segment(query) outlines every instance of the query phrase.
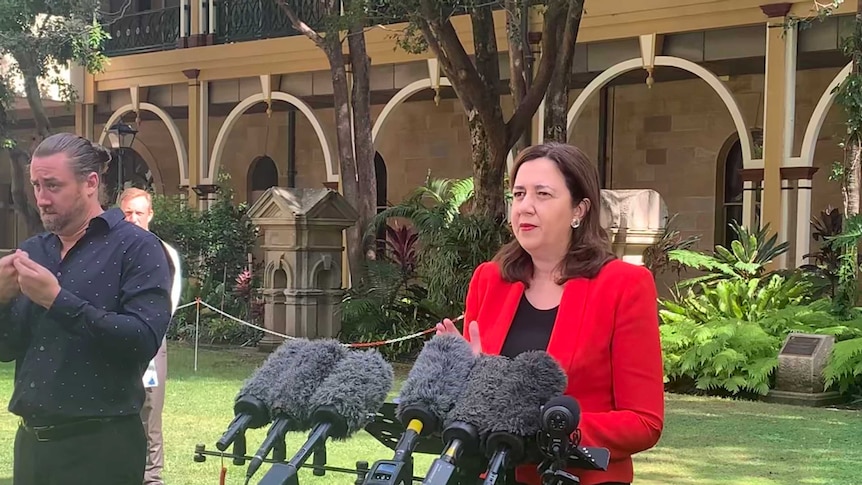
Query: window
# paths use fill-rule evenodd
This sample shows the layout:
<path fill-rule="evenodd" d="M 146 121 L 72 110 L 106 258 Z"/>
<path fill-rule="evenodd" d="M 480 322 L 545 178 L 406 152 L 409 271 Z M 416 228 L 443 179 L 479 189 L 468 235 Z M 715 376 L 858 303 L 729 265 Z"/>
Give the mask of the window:
<path fill-rule="evenodd" d="M 716 241 L 726 247 L 730 246 L 736 235 L 729 225 L 733 220 L 741 224 L 743 219 L 743 181 L 741 173 L 743 166 L 741 143 L 737 140 L 730 149 L 724 163 L 723 192 L 721 199 L 721 231 L 722 237 Z"/>
<path fill-rule="evenodd" d="M 730 226 L 732 221 L 742 225 L 743 219 L 743 202 L 744 186 L 742 174 L 743 166 L 742 146 L 737 136 L 733 135 L 726 143 L 722 152 L 723 156 L 719 158 L 719 164 L 717 172 L 715 243 L 729 248 L 736 235 Z M 751 133 L 753 145 L 761 145 L 762 134 L 758 129 Z"/>

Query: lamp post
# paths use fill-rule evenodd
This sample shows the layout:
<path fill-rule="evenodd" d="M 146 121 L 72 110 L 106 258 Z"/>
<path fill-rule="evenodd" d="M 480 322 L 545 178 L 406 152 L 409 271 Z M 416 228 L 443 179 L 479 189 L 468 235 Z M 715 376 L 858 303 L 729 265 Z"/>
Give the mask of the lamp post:
<path fill-rule="evenodd" d="M 117 152 L 117 196 L 121 193 L 124 184 L 123 175 L 124 177 L 123 169 L 122 152 L 124 148 L 131 148 L 138 131 L 129 124 L 119 121 L 111 126 L 108 131 L 115 134 L 118 140 L 119 148 Z"/>

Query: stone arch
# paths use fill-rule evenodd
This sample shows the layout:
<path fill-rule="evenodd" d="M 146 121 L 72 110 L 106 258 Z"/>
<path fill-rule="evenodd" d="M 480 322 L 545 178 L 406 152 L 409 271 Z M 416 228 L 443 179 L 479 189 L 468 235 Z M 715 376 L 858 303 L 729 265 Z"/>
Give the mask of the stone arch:
<path fill-rule="evenodd" d="M 684 70 L 696 75 L 709 84 L 720 97 L 728 109 L 735 125 L 741 145 L 744 168 L 752 168 L 752 147 L 751 138 L 738 104 L 730 91 L 716 75 L 707 69 L 693 62 L 681 58 L 669 56 L 656 56 L 654 62 L 655 66 L 673 67 Z M 575 122 L 583 111 L 589 98 L 600 89 L 618 76 L 631 71 L 644 68 L 644 62 L 640 57 L 621 62 L 605 70 L 589 83 L 577 98 L 567 114 L 567 134 L 571 137 Z"/>
<path fill-rule="evenodd" d="M 151 112 L 160 118 L 166 126 L 172 139 L 176 153 L 179 167 L 180 181 L 180 185 L 188 185 L 188 156 L 184 140 L 173 118 L 165 111 L 161 108 L 151 103 L 140 103 L 139 110 Z M 122 118 L 121 117 L 127 113 L 135 111 L 134 104 L 127 104 L 117 109 L 106 122 L 100 136 L 98 143 L 104 145 L 105 140 L 110 133 L 106 130 Z"/>
<path fill-rule="evenodd" d="M 149 162 L 133 147 L 114 147 L 110 149 L 111 159 L 106 170 L 102 176 L 102 184 L 106 201 L 112 203 L 116 202 L 126 185 L 148 191 L 155 190 L 156 182 L 154 174 Z M 119 185 L 118 177 L 120 164 L 122 165 L 123 185 Z"/>
<path fill-rule="evenodd" d="M 311 272 L 311 282 L 313 288 L 324 290 L 335 289 L 341 288 L 342 284 L 342 279 L 339 275 L 340 271 L 340 265 L 332 258 L 325 256 L 313 265 Z"/>
<path fill-rule="evenodd" d="M 161 167 L 159 166 L 156 158 L 146 144 L 136 138 L 131 148 L 141 156 L 146 163 L 152 174 L 153 178 L 153 189 L 158 194 L 165 194 L 165 183 L 161 173 Z M 110 148 L 115 149 L 119 147 L 115 136 L 109 136 L 110 143 Z"/>
<path fill-rule="evenodd" d="M 849 63 L 838 73 L 823 93 L 812 114 L 803 136 L 803 140 L 800 153 L 800 158 L 802 166 L 813 166 L 814 156 L 817 140 L 824 122 L 836 96 L 836 89 L 850 74 L 852 67 L 852 63 Z"/>
<path fill-rule="evenodd" d="M 375 120 L 372 130 L 372 144 L 376 149 L 378 136 L 382 130 L 392 112 L 397 107 L 413 95 L 421 91 L 434 88 L 431 78 L 425 78 L 411 83 L 401 89 L 389 100 Z M 511 170 L 513 164 L 514 158 L 513 152 L 510 150 L 507 156 L 507 171 Z M 440 77 L 439 82 L 439 87 L 451 87 L 451 82 L 445 77 Z"/>
<path fill-rule="evenodd" d="M 275 261 L 270 261 L 266 266 L 264 270 L 264 279 L 263 284 L 264 288 L 272 288 L 276 289 L 287 288 L 290 283 L 293 279 L 291 268 L 282 261 L 277 262 Z"/>
<path fill-rule="evenodd" d="M 217 135 L 209 163 L 207 183 L 214 183 L 221 161 L 221 157 L 233 126 L 244 113 L 255 104 L 268 101 L 263 93 L 257 93 L 246 98 L 236 105 L 226 118 Z M 283 101 L 297 108 L 304 114 L 311 124 L 321 144 L 327 175 L 327 182 L 337 182 L 339 177 L 333 164 L 331 148 L 322 125 L 312 109 L 309 105 L 297 97 L 280 91 L 272 91 L 271 96 L 272 101 Z"/>

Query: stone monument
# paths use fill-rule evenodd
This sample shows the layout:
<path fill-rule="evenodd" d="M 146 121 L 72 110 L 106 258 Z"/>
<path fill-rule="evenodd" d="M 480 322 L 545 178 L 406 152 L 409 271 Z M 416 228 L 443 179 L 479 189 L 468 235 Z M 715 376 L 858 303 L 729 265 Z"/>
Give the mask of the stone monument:
<path fill-rule="evenodd" d="M 770 402 L 808 406 L 824 406 L 838 403 L 842 401 L 842 396 L 837 391 L 826 391 L 824 383 L 823 372 L 835 341 L 834 336 L 827 335 L 791 333 L 786 339 L 779 353 L 775 389 L 770 391 L 765 399 Z"/>
<path fill-rule="evenodd" d="M 261 230 L 260 242 L 264 263 L 264 273 L 262 293 L 264 300 L 264 327 L 284 335 L 307 338 L 334 338 L 341 329 L 340 313 L 336 311 L 343 295 L 342 276 L 343 230 L 356 222 L 358 215 L 352 206 L 336 191 L 326 188 L 294 188 L 272 187 L 264 192 L 249 209 L 249 217 Z M 260 350 L 268 351 L 278 346 L 284 339 L 267 333 L 260 343 Z"/>
<path fill-rule="evenodd" d="M 643 254 L 645 249 L 658 241 L 663 235 L 668 218 L 667 207 L 661 195 L 653 189 L 630 189 L 616 190 L 602 189 L 601 194 L 602 203 L 600 208 L 602 226 L 608 231 L 611 238 L 613 249 L 617 256 L 624 261 L 635 264 L 643 265 Z"/>

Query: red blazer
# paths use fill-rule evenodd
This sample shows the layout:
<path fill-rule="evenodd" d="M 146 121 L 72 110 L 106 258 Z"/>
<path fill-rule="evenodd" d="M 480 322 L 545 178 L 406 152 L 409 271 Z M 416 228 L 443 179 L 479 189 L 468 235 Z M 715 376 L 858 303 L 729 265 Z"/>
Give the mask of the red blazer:
<path fill-rule="evenodd" d="M 581 485 L 592 485 L 604 482 L 631 482 L 633 478 L 632 454 L 649 449 L 657 443 L 662 432 L 664 411 L 663 368 L 658 324 L 657 293 L 652 274 L 645 268 L 613 259 L 593 279 L 577 278 L 566 282 L 547 351 L 561 366 L 568 378 L 566 394 L 578 399 L 582 411 L 580 424 L 581 446 L 600 446 L 610 450 L 611 462 L 606 472 L 570 470 L 581 479 Z M 522 283 L 509 283 L 503 280 L 496 262 L 487 262 L 476 268 L 469 287 L 466 302 L 465 322 L 478 321 L 483 353 L 499 355 L 525 287 Z M 532 485 L 542 484 L 535 465 L 525 465 L 517 469 L 517 480 Z"/>

